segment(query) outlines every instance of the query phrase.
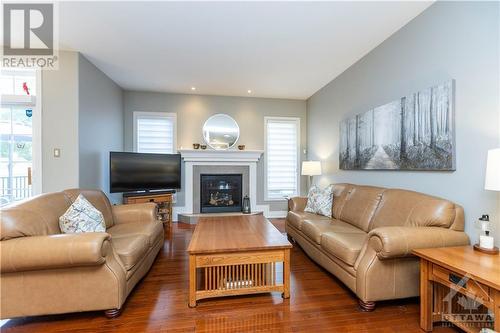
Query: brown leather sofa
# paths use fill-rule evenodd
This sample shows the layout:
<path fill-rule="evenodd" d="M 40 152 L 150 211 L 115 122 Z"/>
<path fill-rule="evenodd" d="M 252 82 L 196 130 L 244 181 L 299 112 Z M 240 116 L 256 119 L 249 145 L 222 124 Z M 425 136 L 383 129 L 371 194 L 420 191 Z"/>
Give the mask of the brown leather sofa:
<path fill-rule="evenodd" d="M 11 205 L 1 210 L 0 251 L 0 284 L 1 288 L 0 319 L 8 318 L 96 310 L 104 310 L 108 317 L 118 316 L 122 306 L 132 289 L 149 270 L 164 241 L 163 225 L 156 217 L 156 206 L 152 203 L 112 206 L 102 191 L 72 189 L 56 193 L 44 194 L 22 202 Z M 95 207 L 103 213 L 106 225 L 106 232 L 95 233 L 61 234 L 58 222 L 59 217 L 65 212 L 81 192 Z"/>
<path fill-rule="evenodd" d="M 419 296 L 419 260 L 411 254 L 412 249 L 465 245 L 469 244 L 469 238 L 464 232 L 464 216 L 462 207 L 446 200 L 412 191 L 348 184 L 334 184 L 333 218 L 303 212 L 308 198 L 298 197 L 290 199 L 286 225 L 287 234 L 317 263 L 333 274 L 357 295 L 361 309 L 367 311 L 374 310 L 376 301 Z"/>

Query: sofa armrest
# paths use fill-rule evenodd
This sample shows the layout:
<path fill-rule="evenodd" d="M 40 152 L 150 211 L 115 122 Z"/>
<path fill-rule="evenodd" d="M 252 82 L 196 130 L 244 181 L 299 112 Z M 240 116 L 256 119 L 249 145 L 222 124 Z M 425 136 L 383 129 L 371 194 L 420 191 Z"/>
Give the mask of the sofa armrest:
<path fill-rule="evenodd" d="M 437 227 L 381 227 L 373 230 L 369 233 L 368 246 L 372 247 L 376 253 L 378 258 L 382 260 L 385 259 L 411 256 L 412 250 L 422 248 L 448 247 L 453 246 L 469 245 L 469 237 L 462 231 L 458 231 Z"/>
<path fill-rule="evenodd" d="M 114 216 L 114 220 L 116 224 L 132 223 L 141 222 L 147 222 L 154 221 L 158 220 L 157 213 L 157 205 L 154 203 L 138 203 L 140 204 L 135 204 L 117 205 L 112 207 L 112 211 Z"/>
<path fill-rule="evenodd" d="M 110 235 L 106 233 L 91 233 L 65 234 L 42 236 L 20 237 L 0 242 L 0 272 L 4 273 L 51 269 L 85 266 L 101 265 L 105 263 L 107 253 L 111 250 Z"/>
<path fill-rule="evenodd" d="M 304 211 L 305 208 L 307 203 L 307 197 L 293 197 L 288 199 L 288 207 L 290 211 Z"/>

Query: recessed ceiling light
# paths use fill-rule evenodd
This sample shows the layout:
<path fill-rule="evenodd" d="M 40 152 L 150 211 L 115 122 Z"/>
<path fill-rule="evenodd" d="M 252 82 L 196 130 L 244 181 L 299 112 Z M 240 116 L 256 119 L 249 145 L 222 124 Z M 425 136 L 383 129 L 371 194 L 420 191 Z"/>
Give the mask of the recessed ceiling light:
<path fill-rule="evenodd" d="M 252 90 L 248 89 L 250 90 L 247 90 L 247 93 L 250 94 L 252 93 Z"/>
<path fill-rule="evenodd" d="M 196 90 L 196 87 L 192 86 L 194 87 L 191 87 L 191 90 L 194 91 Z"/>

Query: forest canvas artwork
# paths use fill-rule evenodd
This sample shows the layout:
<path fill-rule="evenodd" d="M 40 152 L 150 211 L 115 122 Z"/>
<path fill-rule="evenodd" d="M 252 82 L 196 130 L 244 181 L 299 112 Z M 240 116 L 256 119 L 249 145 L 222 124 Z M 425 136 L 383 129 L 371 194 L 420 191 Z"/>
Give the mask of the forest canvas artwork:
<path fill-rule="evenodd" d="M 453 109 L 454 85 L 452 80 L 417 92 L 342 121 L 340 125 L 340 168 L 346 170 L 366 169 L 387 170 L 455 170 L 454 115 Z"/>

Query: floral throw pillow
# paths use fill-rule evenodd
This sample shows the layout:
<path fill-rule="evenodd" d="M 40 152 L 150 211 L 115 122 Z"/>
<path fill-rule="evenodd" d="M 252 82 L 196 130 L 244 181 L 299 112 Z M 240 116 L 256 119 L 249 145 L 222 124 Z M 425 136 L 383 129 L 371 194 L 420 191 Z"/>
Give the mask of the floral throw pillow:
<path fill-rule="evenodd" d="M 59 225 L 62 233 L 72 233 L 95 232 L 104 232 L 106 231 L 104 218 L 102 213 L 98 210 L 81 194 L 80 194 L 74 202 L 68 209 L 59 219 Z"/>
<path fill-rule="evenodd" d="M 305 210 L 307 212 L 315 213 L 323 216 L 332 217 L 333 191 L 333 184 L 324 189 L 322 189 L 315 185 L 314 185 L 309 189 L 307 202 Z"/>

